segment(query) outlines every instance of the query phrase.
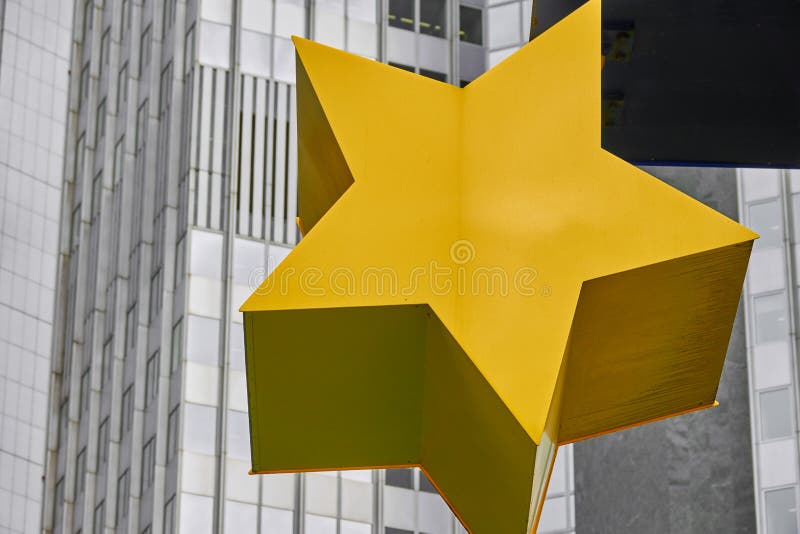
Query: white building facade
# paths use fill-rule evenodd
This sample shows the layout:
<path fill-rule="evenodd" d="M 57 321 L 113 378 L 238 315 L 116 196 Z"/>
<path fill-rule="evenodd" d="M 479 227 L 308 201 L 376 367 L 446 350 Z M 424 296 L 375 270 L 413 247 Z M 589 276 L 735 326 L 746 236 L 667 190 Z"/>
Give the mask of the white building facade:
<path fill-rule="evenodd" d="M 59 293 L 55 316 L 43 526 L 47 532 L 207 533 L 224 531 L 281 534 L 453 534 L 464 531 L 430 483 L 415 469 L 251 476 L 242 323 L 238 308 L 258 281 L 296 245 L 296 105 L 292 35 L 304 36 L 455 85 L 464 85 L 527 41 L 531 0 L 485 3 L 471 0 L 339 0 L 77 0 L 73 35 L 59 259 Z M 540 532 L 572 532 L 575 523 L 571 446 L 559 453 Z"/>
<path fill-rule="evenodd" d="M 51 335 L 56 278 L 65 126 L 66 121 L 72 2 L 65 0 L 5 0 L 0 3 L 0 533 L 39 533 L 44 470 Z"/>

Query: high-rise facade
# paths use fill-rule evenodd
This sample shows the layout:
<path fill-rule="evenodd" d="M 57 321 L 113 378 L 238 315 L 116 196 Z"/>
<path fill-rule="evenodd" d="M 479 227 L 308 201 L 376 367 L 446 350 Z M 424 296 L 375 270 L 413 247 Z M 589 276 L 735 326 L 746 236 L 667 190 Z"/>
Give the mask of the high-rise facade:
<path fill-rule="evenodd" d="M 293 33 L 456 85 L 464 85 L 527 41 L 531 0 L 499 2 L 423 0 L 77 0 L 72 44 L 70 91 L 51 382 L 43 528 L 49 532 L 261 532 L 275 534 L 453 534 L 464 531 L 426 478 L 412 469 L 249 476 L 249 441 L 241 316 L 237 309 L 258 281 L 296 245 L 296 140 Z M 540 531 L 571 532 L 575 522 L 571 447 L 560 452 Z"/>
<path fill-rule="evenodd" d="M 0 3 L 0 533 L 39 532 L 44 470 L 52 313 L 55 291 L 62 168 L 67 100 L 69 48 L 72 11 L 72 2 L 67 0 L 5 0 Z"/>
<path fill-rule="evenodd" d="M 800 258 L 800 174 L 797 170 L 741 169 L 738 175 L 741 220 L 761 235 L 753 250 L 744 291 L 744 304 L 748 342 L 747 349 L 752 420 L 752 443 L 755 489 L 755 505 L 759 532 L 782 534 L 800 532 L 798 511 L 800 476 L 798 461 L 798 402 L 800 398 L 798 359 L 798 304 L 800 281 L 798 267 Z"/>

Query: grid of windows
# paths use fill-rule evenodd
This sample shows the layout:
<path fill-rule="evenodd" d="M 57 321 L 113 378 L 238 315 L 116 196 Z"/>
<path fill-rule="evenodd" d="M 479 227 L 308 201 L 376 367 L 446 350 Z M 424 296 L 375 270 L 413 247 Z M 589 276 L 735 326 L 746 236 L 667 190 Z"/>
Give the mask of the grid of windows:
<path fill-rule="evenodd" d="M 756 507 L 760 531 L 769 532 L 796 532 L 800 527 L 798 520 L 798 477 L 797 427 L 796 340 L 794 336 L 799 282 L 796 269 L 800 239 L 796 222 L 800 214 L 795 208 L 800 206 L 800 173 L 792 171 L 745 169 L 739 171 L 740 211 L 742 222 L 762 236 L 754 244 L 745 286 L 745 307 L 747 320 L 748 352 L 756 493 Z"/>
<path fill-rule="evenodd" d="M 300 239 L 295 224 L 297 190 L 295 60 L 290 35 L 302 35 L 445 82 L 465 84 L 484 72 L 492 40 L 487 6 L 478 1 L 414 0 L 388 3 L 387 13 L 376 0 L 324 0 L 310 5 L 299 0 L 187 0 L 90 2 L 94 19 L 75 31 L 79 46 L 71 89 L 77 100 L 70 119 L 79 135 L 66 145 L 74 156 L 63 231 L 69 237 L 67 306 L 83 311 L 81 321 L 63 320 L 64 339 L 80 335 L 83 345 L 54 346 L 54 354 L 65 354 L 65 374 L 52 377 L 60 384 L 64 418 L 55 458 L 55 479 L 47 493 L 46 520 L 57 533 L 69 519 L 73 530 L 99 524 L 129 532 L 269 532 L 277 534 L 367 534 L 375 531 L 450 534 L 465 532 L 432 486 L 417 470 L 247 476 L 250 459 L 242 320 L 237 308 L 269 270 L 275 267 Z M 571 467 L 558 470 L 553 480 L 563 480 L 544 509 L 555 530 L 567 533 L 573 524 Z M 86 504 L 75 499 L 76 474 L 66 468 L 89 443 L 98 443 L 84 478 Z M 101 402 L 81 406 L 85 370 L 89 389 L 98 392 Z M 74 401 L 83 408 L 76 423 L 65 416 Z M 84 232 L 91 242 L 89 253 L 80 252 Z M 523 22 L 513 20 L 521 43 Z M 93 295 L 94 305 L 85 305 L 85 295 Z M 519 17 L 524 16 L 524 3 L 517 2 Z"/>
<path fill-rule="evenodd" d="M 68 98 L 68 77 L 71 41 L 72 0 L 33 2 L 26 0 L 4 0 L 0 5 L 0 141 L 0 532 L 35 532 L 39 530 L 48 413 L 49 359 L 57 265 L 61 180 L 65 156 L 65 126 Z M 57 419 L 50 426 L 59 427 Z"/>

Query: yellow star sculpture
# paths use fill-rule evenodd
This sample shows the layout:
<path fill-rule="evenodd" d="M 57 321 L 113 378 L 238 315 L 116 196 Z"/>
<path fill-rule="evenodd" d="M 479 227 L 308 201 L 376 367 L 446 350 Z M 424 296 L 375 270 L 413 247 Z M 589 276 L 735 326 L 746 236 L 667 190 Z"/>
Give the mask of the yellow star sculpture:
<path fill-rule="evenodd" d="M 557 445 L 713 405 L 754 233 L 600 148 L 600 2 L 592 0 L 549 31 L 462 89 L 296 37 L 299 151 L 299 219 L 306 236 L 240 309 L 244 312 L 253 473 L 419 465 L 472 534 L 524 534 L 536 528 Z"/>

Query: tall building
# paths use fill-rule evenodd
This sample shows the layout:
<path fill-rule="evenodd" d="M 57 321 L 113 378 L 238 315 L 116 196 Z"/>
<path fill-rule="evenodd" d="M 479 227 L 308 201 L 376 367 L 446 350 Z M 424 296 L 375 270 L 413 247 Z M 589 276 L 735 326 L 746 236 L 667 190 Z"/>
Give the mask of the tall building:
<path fill-rule="evenodd" d="M 748 343 L 747 350 L 752 421 L 752 447 L 755 487 L 755 505 L 759 532 L 782 534 L 800 532 L 798 517 L 798 488 L 800 481 L 798 470 L 798 401 L 800 397 L 798 385 L 798 320 L 800 309 L 798 302 L 800 243 L 800 172 L 793 170 L 741 169 L 738 175 L 741 220 L 762 236 L 755 244 L 745 285 L 744 302 Z"/>
<path fill-rule="evenodd" d="M 238 307 L 256 285 L 296 244 L 296 105 L 292 35 L 301 35 L 452 84 L 464 85 L 527 41 L 531 0 L 485 3 L 475 0 L 319 0 L 77 0 L 71 48 L 71 70 L 53 350 L 43 525 L 45 532 L 88 534 L 105 530 L 132 533 L 261 532 L 275 534 L 453 534 L 464 531 L 426 478 L 413 469 L 249 476 L 249 444 L 242 323 Z M 540 531 L 571 532 L 575 522 L 571 447 L 560 453 Z"/>
<path fill-rule="evenodd" d="M 55 291 L 61 182 L 67 100 L 69 49 L 73 2 L 66 0 L 5 0 L 0 3 L 0 533 L 33 533 L 39 531 L 44 469 L 52 314 Z"/>

